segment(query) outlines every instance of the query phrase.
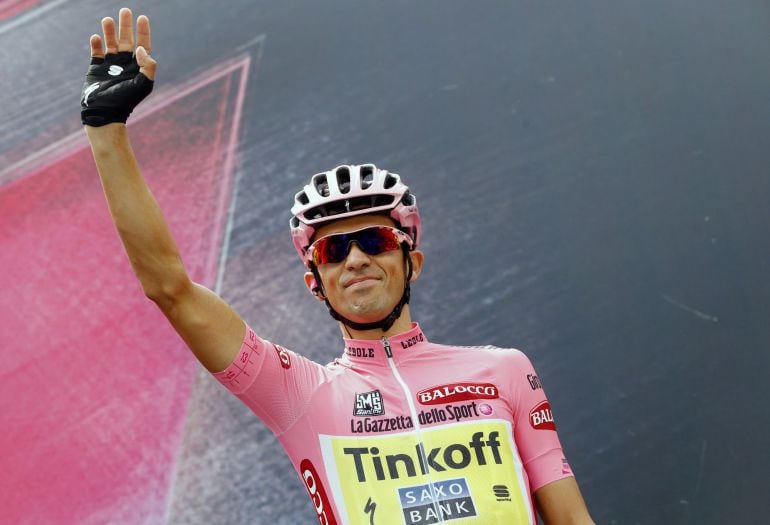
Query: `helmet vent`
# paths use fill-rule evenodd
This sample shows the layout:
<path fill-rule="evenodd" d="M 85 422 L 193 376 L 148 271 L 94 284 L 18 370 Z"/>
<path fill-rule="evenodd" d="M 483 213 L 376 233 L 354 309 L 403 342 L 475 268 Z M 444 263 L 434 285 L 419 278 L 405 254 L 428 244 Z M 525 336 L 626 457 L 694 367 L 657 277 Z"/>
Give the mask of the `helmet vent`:
<path fill-rule="evenodd" d="M 399 179 L 391 174 L 387 174 L 385 178 L 383 186 L 385 189 L 389 189 L 393 187 L 398 183 Z"/>
<path fill-rule="evenodd" d="M 309 199 L 304 191 L 302 191 L 296 195 L 296 199 L 299 203 L 303 205 L 307 205 L 309 203 Z"/>
<path fill-rule="evenodd" d="M 395 197 L 388 195 L 373 195 L 371 196 L 365 196 L 341 200 L 337 201 L 313 208 L 307 211 L 305 216 L 311 220 L 345 214 L 356 211 L 392 206 Z"/>
<path fill-rule="evenodd" d="M 360 168 L 361 189 L 368 189 L 373 184 L 374 178 L 374 167 L 371 165 L 365 165 Z"/>
<path fill-rule="evenodd" d="M 337 182 L 340 193 L 344 194 L 349 193 L 351 187 L 350 178 L 350 170 L 346 167 L 342 167 L 336 170 Z"/>
<path fill-rule="evenodd" d="M 305 213 L 305 217 L 311 220 L 321 219 L 327 215 L 326 206 L 319 206 L 309 210 Z"/>
<path fill-rule="evenodd" d="M 323 197 L 327 197 L 330 195 L 329 186 L 327 179 L 326 174 L 319 174 L 313 177 L 313 183 L 315 187 L 317 192 Z"/>
<path fill-rule="evenodd" d="M 393 205 L 394 197 L 390 195 L 374 195 L 367 197 L 358 197 L 349 201 L 349 205 L 350 211 L 355 211 L 389 206 Z"/>

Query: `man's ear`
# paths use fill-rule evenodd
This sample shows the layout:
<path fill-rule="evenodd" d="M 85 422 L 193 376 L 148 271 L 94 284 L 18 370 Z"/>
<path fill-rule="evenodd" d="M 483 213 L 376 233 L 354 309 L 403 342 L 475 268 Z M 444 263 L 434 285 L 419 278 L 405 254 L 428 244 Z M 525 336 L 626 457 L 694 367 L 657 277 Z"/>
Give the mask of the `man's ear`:
<path fill-rule="evenodd" d="M 419 250 L 416 250 L 408 252 L 412 263 L 412 274 L 410 282 L 416 281 L 421 271 L 423 265 L 424 259 L 424 253 Z"/>
<path fill-rule="evenodd" d="M 326 299 L 321 288 L 318 284 L 313 273 L 311 272 L 305 272 L 304 277 L 305 283 L 308 289 L 316 298 L 318 300 L 322 302 Z"/>

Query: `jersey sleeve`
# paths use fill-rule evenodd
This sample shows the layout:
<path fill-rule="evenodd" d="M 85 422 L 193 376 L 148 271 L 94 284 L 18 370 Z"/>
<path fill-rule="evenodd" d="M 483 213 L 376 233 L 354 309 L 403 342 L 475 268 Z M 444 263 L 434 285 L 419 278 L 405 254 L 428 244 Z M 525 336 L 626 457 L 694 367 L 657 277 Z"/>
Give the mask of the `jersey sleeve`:
<path fill-rule="evenodd" d="M 551 408 L 541 383 L 529 359 L 521 351 L 515 351 L 511 382 L 514 416 L 514 438 L 521 455 L 522 461 L 530 481 L 531 489 L 533 493 L 544 485 L 563 478 L 573 476 L 571 469 L 564 455 L 557 432 Z"/>
<path fill-rule="evenodd" d="M 261 338 L 248 326 L 239 352 L 229 366 L 224 370 L 213 374 L 216 379 L 241 400 L 277 435 L 283 434 L 305 410 L 314 391 L 324 380 L 324 370 L 322 366 L 281 346 Z"/>

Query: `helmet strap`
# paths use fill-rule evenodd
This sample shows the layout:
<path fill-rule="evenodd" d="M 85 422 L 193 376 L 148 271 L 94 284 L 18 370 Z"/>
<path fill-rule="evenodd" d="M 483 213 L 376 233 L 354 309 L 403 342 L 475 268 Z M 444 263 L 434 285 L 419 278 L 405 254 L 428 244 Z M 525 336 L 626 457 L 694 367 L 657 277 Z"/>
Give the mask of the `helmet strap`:
<path fill-rule="evenodd" d="M 324 288 L 317 266 L 311 263 L 310 269 L 314 276 L 319 289 L 332 317 L 351 329 L 363 331 L 378 329 L 385 331 L 389 330 L 400 316 L 404 306 L 409 303 L 410 297 L 410 282 L 413 271 L 413 266 L 407 245 L 405 243 L 401 245 L 407 267 L 404 290 L 401 298 L 390 314 L 381 320 L 368 323 L 361 323 L 353 321 L 344 317 L 332 307 L 326 294 Z"/>

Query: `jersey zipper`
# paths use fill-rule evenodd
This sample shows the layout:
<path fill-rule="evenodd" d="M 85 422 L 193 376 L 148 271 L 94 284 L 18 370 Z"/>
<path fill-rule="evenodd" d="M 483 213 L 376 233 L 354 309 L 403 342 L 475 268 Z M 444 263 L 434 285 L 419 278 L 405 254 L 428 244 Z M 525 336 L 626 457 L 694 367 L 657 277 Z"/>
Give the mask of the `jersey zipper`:
<path fill-rule="evenodd" d="M 435 498 L 436 491 L 429 467 L 428 459 L 425 452 L 425 448 L 422 437 L 422 432 L 417 413 L 412 397 L 411 391 L 399 372 L 395 364 L 390 344 L 386 337 L 382 335 L 381 340 L 391 369 L 397 381 L 401 387 L 406 397 L 410 412 L 418 438 L 418 445 L 417 449 L 420 456 L 420 460 L 425 469 L 432 498 Z M 434 523 L 445 523 L 441 514 L 439 504 L 433 499 L 433 506 L 439 521 Z"/>

